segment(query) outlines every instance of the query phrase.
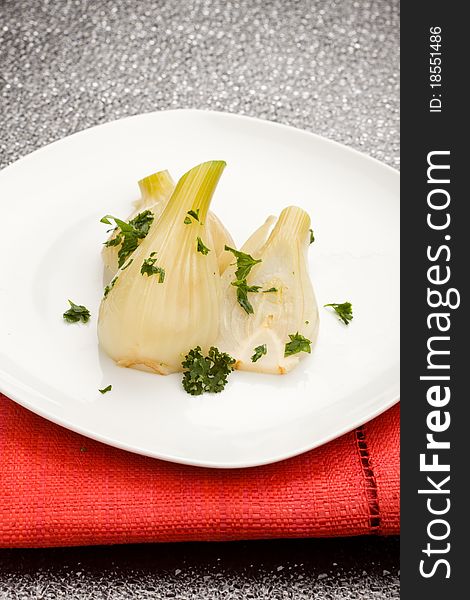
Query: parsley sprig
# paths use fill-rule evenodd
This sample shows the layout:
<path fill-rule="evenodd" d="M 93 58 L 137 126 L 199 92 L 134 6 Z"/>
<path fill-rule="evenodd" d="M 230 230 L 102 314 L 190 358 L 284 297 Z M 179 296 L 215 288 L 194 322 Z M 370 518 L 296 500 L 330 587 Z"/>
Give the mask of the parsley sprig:
<path fill-rule="evenodd" d="M 205 392 L 217 393 L 222 391 L 226 385 L 228 376 L 234 368 L 235 360 L 230 355 L 221 352 L 215 347 L 211 347 L 206 357 L 204 357 L 201 351 L 201 347 L 198 346 L 188 352 L 182 365 L 185 370 L 182 381 L 183 387 L 188 394 L 195 395 L 200 395 Z"/>
<path fill-rule="evenodd" d="M 118 253 L 118 266 L 121 267 L 138 246 L 141 240 L 145 238 L 154 219 L 153 213 L 149 210 L 145 210 L 132 219 L 128 223 L 110 215 L 106 215 L 99 221 L 106 224 L 112 224 L 111 220 L 115 222 L 116 227 L 119 231 L 115 237 L 104 243 L 106 247 L 120 246 Z"/>
<path fill-rule="evenodd" d="M 285 357 L 292 355 L 303 352 L 311 353 L 311 344 L 312 342 L 297 332 L 296 334 L 289 334 L 290 342 L 286 343 L 285 348 Z"/>
<path fill-rule="evenodd" d="M 237 299 L 241 307 L 249 314 L 253 314 L 254 312 L 253 308 L 248 298 L 248 292 L 258 292 L 261 288 L 261 286 L 249 286 L 247 283 L 247 278 L 254 265 L 262 262 L 261 259 L 255 259 L 250 255 L 237 250 L 225 245 L 225 250 L 233 253 L 237 261 L 237 268 L 235 272 L 235 281 L 231 282 L 231 285 L 237 288 Z"/>
<path fill-rule="evenodd" d="M 157 260 L 156 256 L 157 252 L 152 252 L 149 257 L 150 258 L 145 259 L 141 267 L 141 274 L 149 277 L 153 275 L 159 275 L 158 283 L 163 283 L 165 276 L 165 270 L 161 267 L 155 265 Z"/>
<path fill-rule="evenodd" d="M 70 300 L 68 300 L 70 307 L 68 310 L 63 313 L 63 317 L 67 322 L 72 323 L 80 322 L 87 323 L 91 317 L 90 312 L 85 306 L 76 304 Z"/>
<path fill-rule="evenodd" d="M 351 302 L 345 302 L 343 303 L 337 303 L 325 304 L 324 306 L 333 308 L 337 314 L 339 319 L 346 325 L 353 319 L 352 306 Z"/>

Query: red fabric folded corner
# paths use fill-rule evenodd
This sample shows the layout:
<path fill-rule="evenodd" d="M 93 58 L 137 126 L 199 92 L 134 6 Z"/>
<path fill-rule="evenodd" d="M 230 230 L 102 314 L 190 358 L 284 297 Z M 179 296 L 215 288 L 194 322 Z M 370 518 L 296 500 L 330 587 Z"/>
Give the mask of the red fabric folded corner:
<path fill-rule="evenodd" d="M 398 405 L 372 421 L 332 442 L 298 457 L 275 464 L 250 469 L 216 470 L 178 465 L 136 455 L 107 446 L 66 430 L 38 417 L 0 394 L 0 547 L 41 547 L 123 543 L 271 538 L 347 536 L 369 534 L 396 535 L 399 531 L 399 409 Z"/>

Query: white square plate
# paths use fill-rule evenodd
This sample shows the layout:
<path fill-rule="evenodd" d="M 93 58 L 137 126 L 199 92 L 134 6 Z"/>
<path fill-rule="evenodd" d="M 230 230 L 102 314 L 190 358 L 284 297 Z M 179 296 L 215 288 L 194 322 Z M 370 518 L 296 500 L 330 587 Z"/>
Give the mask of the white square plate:
<path fill-rule="evenodd" d="M 50 145 L 22 159 L 0 173 L 0 190 L 2 223 L 0 262 L 0 388 L 15 401 L 56 423 L 106 443 L 141 454 L 187 464 L 214 467 L 246 467 L 278 461 L 323 444 L 383 412 L 399 399 L 399 178 L 398 172 L 368 157 L 318 136 L 277 124 L 229 114 L 189 110 L 149 113 L 92 128 Z M 195 164 L 214 159 L 228 162 L 211 206 L 229 229 L 238 245 L 270 214 L 278 214 L 285 205 L 298 204 L 310 213 L 316 240 L 309 250 L 311 275 L 319 306 L 332 302 L 352 301 L 355 319 L 346 328 L 329 309 L 320 309 L 320 333 L 313 352 L 291 373 L 281 376 L 234 372 L 224 393 L 196 397 L 187 395 L 180 385 L 181 375 L 160 376 L 118 367 L 97 347 L 96 320 L 103 289 L 103 270 L 99 251 L 107 233 L 99 218 L 108 213 L 126 217 L 138 193 L 137 180 L 155 171 L 167 168 L 175 179 Z M 69 298 L 90 308 L 93 317 L 87 325 L 68 325 L 61 319 Z M 112 383 L 112 392 L 103 395 L 97 390 Z"/>

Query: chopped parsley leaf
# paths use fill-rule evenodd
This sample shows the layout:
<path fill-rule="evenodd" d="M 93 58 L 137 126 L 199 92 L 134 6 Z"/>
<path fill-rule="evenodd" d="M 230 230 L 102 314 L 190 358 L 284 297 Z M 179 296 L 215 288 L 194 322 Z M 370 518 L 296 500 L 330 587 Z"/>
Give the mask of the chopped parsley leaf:
<path fill-rule="evenodd" d="M 67 322 L 72 323 L 80 322 L 87 323 L 90 318 L 90 311 L 86 307 L 82 305 L 78 305 L 74 303 L 70 300 L 68 300 L 70 307 L 68 310 L 63 313 L 63 317 Z"/>
<path fill-rule="evenodd" d="M 145 238 L 154 219 L 153 213 L 148 209 L 137 215 L 127 223 L 111 215 L 107 215 L 102 218 L 100 222 L 111 224 L 110 219 L 114 221 L 119 232 L 115 237 L 105 242 L 105 246 L 121 246 L 118 252 L 118 266 L 121 267 L 138 246 L 143 238 Z"/>
<path fill-rule="evenodd" d="M 197 251 L 203 254 L 203 255 L 207 255 L 210 251 L 210 249 L 205 246 L 200 237 L 197 237 Z"/>
<path fill-rule="evenodd" d="M 237 288 L 237 299 L 241 307 L 249 314 L 253 314 L 254 312 L 253 308 L 248 299 L 248 292 L 258 292 L 262 288 L 259 286 L 248 286 L 246 279 L 254 265 L 262 262 L 261 259 L 255 259 L 250 255 L 234 249 L 226 245 L 224 246 L 225 250 L 233 253 L 237 260 L 237 268 L 235 272 L 236 279 L 230 284 Z"/>
<path fill-rule="evenodd" d="M 264 344 L 254 348 L 254 353 L 250 360 L 253 362 L 257 362 L 262 356 L 267 354 L 267 346 L 268 345 Z"/>
<path fill-rule="evenodd" d="M 305 352 L 310 353 L 312 348 L 310 347 L 312 342 L 297 332 L 296 334 L 289 334 L 290 342 L 286 343 L 285 348 L 285 357 L 301 352 Z"/>
<path fill-rule="evenodd" d="M 224 249 L 233 253 L 237 260 L 237 269 L 235 273 L 237 280 L 243 280 L 247 278 L 251 270 L 254 265 L 262 262 L 262 259 L 255 259 L 250 255 L 237 250 L 225 245 Z"/>
<path fill-rule="evenodd" d="M 231 283 L 231 285 L 237 288 L 237 299 L 241 307 L 249 314 L 253 314 L 254 312 L 252 305 L 248 299 L 248 292 L 256 293 L 262 288 L 259 286 L 248 286 L 245 279 L 240 281 L 237 280 Z"/>
<path fill-rule="evenodd" d="M 346 325 L 353 319 L 352 306 L 351 302 L 345 302 L 340 304 L 338 303 L 325 304 L 324 307 L 331 307 L 335 310 L 337 314 L 339 319 Z"/>
<path fill-rule="evenodd" d="M 108 385 L 107 387 L 97 390 L 102 394 L 104 394 L 112 390 L 112 385 Z"/>
<path fill-rule="evenodd" d="M 154 219 L 154 214 L 150 210 L 146 210 L 136 215 L 132 220 L 127 223 L 131 226 L 138 232 L 142 238 L 146 237 L 149 231 L 150 227 Z"/>
<path fill-rule="evenodd" d="M 310 244 L 312 244 L 315 240 L 314 233 L 312 229 L 309 229 L 310 235 Z"/>
<path fill-rule="evenodd" d="M 165 276 L 165 270 L 161 267 L 155 265 L 157 260 L 156 256 L 157 252 L 152 252 L 149 258 L 145 259 L 142 265 L 141 270 L 141 274 L 150 277 L 150 276 L 158 274 L 159 278 L 158 282 L 163 284 Z"/>
<path fill-rule="evenodd" d="M 122 242 L 122 237 L 118 234 L 116 237 L 112 238 L 106 242 L 105 243 L 104 245 L 108 247 L 111 247 L 120 245 Z"/>

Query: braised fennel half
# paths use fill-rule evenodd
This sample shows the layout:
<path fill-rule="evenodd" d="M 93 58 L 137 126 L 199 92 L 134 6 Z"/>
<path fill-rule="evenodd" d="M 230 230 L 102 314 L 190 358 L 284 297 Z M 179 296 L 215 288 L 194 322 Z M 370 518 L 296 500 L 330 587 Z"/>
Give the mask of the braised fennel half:
<path fill-rule="evenodd" d="M 222 293 L 220 326 L 217 346 L 235 358 L 237 369 L 279 374 L 286 373 L 298 364 L 302 352 L 310 352 L 311 343 L 315 341 L 319 324 L 318 308 L 308 270 L 307 253 L 310 242 L 310 219 L 307 213 L 298 207 L 292 206 L 283 210 L 271 230 L 272 218 L 268 220 L 246 243 L 239 252 L 233 252 L 237 262 L 228 267 L 222 275 Z M 291 351 L 292 337 L 303 342 L 295 346 L 296 351 Z"/>
<path fill-rule="evenodd" d="M 212 196 L 225 166 L 224 161 L 211 161 L 199 165 L 183 175 L 158 219 L 153 222 L 148 233 L 131 256 L 132 263 L 123 265 L 113 280 L 113 285 L 101 302 L 98 326 L 100 344 L 109 356 L 122 366 L 148 369 L 163 374 L 182 370 L 182 360 L 190 349 L 200 345 L 206 351 L 217 338 L 220 306 L 220 277 L 211 232 L 206 219 Z M 188 223 L 186 218 L 190 210 L 199 213 L 199 220 L 193 219 Z M 198 250 L 198 238 L 210 250 L 205 254 Z"/>

